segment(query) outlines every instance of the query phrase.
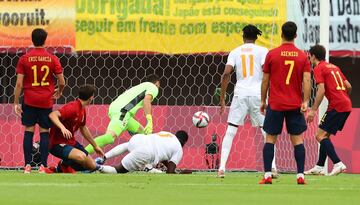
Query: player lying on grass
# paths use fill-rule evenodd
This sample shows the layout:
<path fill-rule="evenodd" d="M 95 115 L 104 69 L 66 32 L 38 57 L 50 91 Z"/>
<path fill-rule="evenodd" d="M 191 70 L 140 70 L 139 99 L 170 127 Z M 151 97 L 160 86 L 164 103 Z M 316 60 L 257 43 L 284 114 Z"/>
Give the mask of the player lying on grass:
<path fill-rule="evenodd" d="M 162 131 L 162 132 L 151 134 L 150 135 L 138 134 L 134 135 L 129 141 L 128 143 L 124 143 L 117 146 L 104 155 L 105 159 L 111 158 L 121 154 L 127 151 L 130 152 L 122 159 L 120 164 L 114 167 L 104 165 L 100 166 L 99 171 L 103 173 L 125 173 L 135 171 L 140 171 L 144 169 L 145 165 L 150 164 L 155 167 L 159 163 L 163 163 L 167 168 L 167 173 L 175 173 L 176 167 L 182 158 L 183 152 L 183 147 L 186 143 L 188 139 L 188 134 L 184 131 L 179 131 L 174 135 L 169 132 Z M 102 164 L 103 162 L 106 160 L 102 160 Z"/>
<path fill-rule="evenodd" d="M 157 97 L 160 84 L 160 80 L 158 76 L 154 74 L 147 76 L 147 82 L 142 83 L 129 89 L 119 96 L 118 95 L 117 99 L 110 104 L 108 114 L 110 121 L 108 125 L 107 130 L 105 134 L 97 137 L 95 140 L 96 144 L 100 147 L 104 147 L 104 146 L 109 144 L 113 144 L 115 139 L 122 133 L 127 130 L 132 133 L 138 133 L 151 134 L 153 129 L 152 117 L 151 113 L 151 102 Z M 147 121 L 145 128 L 143 128 L 139 122 L 134 119 L 134 117 L 140 108 L 143 108 Z M 88 145 L 85 149 L 91 154 L 94 152 L 93 145 Z"/>
<path fill-rule="evenodd" d="M 62 159 L 56 169 L 57 170 L 52 169 L 51 171 L 67 173 L 73 173 L 76 171 L 82 171 L 87 170 L 94 171 L 96 168 L 96 163 L 88 154 L 88 153 L 84 148 L 75 138 L 74 133 L 79 129 L 84 138 L 93 146 L 95 151 L 101 156 L 105 156 L 101 148 L 97 146 L 92 137 L 90 132 L 86 126 L 86 112 L 85 107 L 90 104 L 94 97 L 94 95 L 96 88 L 90 85 L 84 85 L 79 88 L 79 96 L 77 100 L 70 102 L 66 104 L 58 110 L 51 112 L 49 116 L 54 125 L 51 129 L 50 134 L 50 153 L 58 158 Z"/>
<path fill-rule="evenodd" d="M 316 98 L 313 106 L 308 114 L 307 119 L 309 123 L 313 121 L 316 112 L 325 95 L 329 102 L 328 108 L 321 121 L 316 135 L 316 139 L 320 143 L 319 158 L 315 167 L 305 172 L 305 174 L 324 174 L 324 166 L 327 156 L 331 159 L 334 165 L 333 169 L 329 175 L 331 176 L 336 175 L 346 170 L 346 167 L 341 160 L 340 160 L 330 139 L 330 135 L 336 135 L 337 131 L 342 129 L 352 109 L 352 104 L 349 95 L 351 91 L 351 85 L 338 67 L 325 61 L 326 51 L 324 47 L 320 45 L 316 45 L 310 48 L 310 60 L 313 65 L 315 65 L 314 71 L 314 75 L 317 86 Z"/>

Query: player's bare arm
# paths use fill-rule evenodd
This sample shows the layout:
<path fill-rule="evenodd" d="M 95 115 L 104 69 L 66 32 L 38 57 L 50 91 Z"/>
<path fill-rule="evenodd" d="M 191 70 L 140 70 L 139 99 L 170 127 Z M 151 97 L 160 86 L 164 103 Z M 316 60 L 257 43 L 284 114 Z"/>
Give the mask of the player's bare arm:
<path fill-rule="evenodd" d="M 72 137 L 72 133 L 62 124 L 60 120 L 61 114 L 60 112 L 56 110 L 56 111 L 51 112 L 49 115 L 50 120 L 52 121 L 54 125 L 58 127 L 61 131 L 63 135 L 66 139 L 68 139 Z"/>
<path fill-rule="evenodd" d="M 94 147 L 94 151 L 99 155 L 102 157 L 104 157 L 104 153 L 102 149 L 98 146 L 97 145 L 93 139 L 93 138 L 88 128 L 86 127 L 88 126 L 81 126 L 79 129 L 84 138 Z"/>
<path fill-rule="evenodd" d="M 311 88 L 311 76 L 310 72 L 304 72 L 303 77 L 303 90 L 304 94 L 303 101 L 301 108 L 302 113 L 303 112 L 306 112 L 308 107 L 308 103 L 310 98 Z"/>
<path fill-rule="evenodd" d="M 319 83 L 317 86 L 317 90 L 314 104 L 311 109 L 309 113 L 308 114 L 306 119 L 308 123 L 312 122 L 314 118 L 315 114 L 319 107 L 324 97 L 325 93 L 325 88 L 324 83 Z"/>
<path fill-rule="evenodd" d="M 346 87 L 348 95 L 350 96 L 351 95 L 352 87 L 349 81 L 345 80 L 344 83 Z"/>
<path fill-rule="evenodd" d="M 269 73 L 263 73 L 263 77 L 261 87 L 261 99 L 260 112 L 263 114 L 265 114 L 266 105 L 267 93 L 269 89 L 270 76 Z"/>
<path fill-rule="evenodd" d="M 24 75 L 22 74 L 17 74 L 16 87 L 15 85 L 14 94 L 14 109 L 15 113 L 19 116 L 21 116 L 22 111 L 21 107 L 19 103 L 19 98 L 23 87 L 23 83 Z"/>
<path fill-rule="evenodd" d="M 58 74 L 56 75 L 58 82 L 58 88 L 56 89 L 55 90 L 53 97 L 55 99 L 56 99 L 60 98 L 64 89 L 65 85 L 65 80 L 63 74 L 61 73 L 62 74 Z"/>
<path fill-rule="evenodd" d="M 234 69 L 233 66 L 229 65 L 227 65 L 226 64 L 225 69 L 221 77 L 221 85 L 220 102 L 220 114 L 223 114 L 225 109 L 225 98 L 227 89 L 230 79 L 231 73 L 233 70 Z"/>

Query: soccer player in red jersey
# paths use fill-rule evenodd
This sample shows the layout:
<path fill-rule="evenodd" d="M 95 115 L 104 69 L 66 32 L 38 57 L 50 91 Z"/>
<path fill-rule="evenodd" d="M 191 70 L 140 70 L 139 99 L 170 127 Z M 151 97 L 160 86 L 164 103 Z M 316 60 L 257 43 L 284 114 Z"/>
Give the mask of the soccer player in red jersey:
<path fill-rule="evenodd" d="M 84 85 L 79 88 L 79 96 L 77 100 L 70 102 L 66 104 L 58 110 L 51 112 L 49 116 L 54 125 L 50 131 L 50 141 L 49 146 L 51 154 L 61 159 L 60 163 L 56 170 L 57 172 L 70 173 L 87 170 L 94 171 L 96 168 L 96 163 L 88 154 L 88 153 L 84 148 L 75 138 L 74 133 L 79 129 L 84 138 L 94 147 L 95 152 L 102 156 L 103 158 L 104 154 L 101 148 L 96 144 L 91 135 L 91 134 L 86 125 L 86 112 L 85 107 L 90 104 L 94 97 L 95 89 L 92 85 Z"/>
<path fill-rule="evenodd" d="M 351 91 L 351 85 L 338 67 L 330 63 L 325 62 L 326 51 L 324 47 L 320 45 L 316 45 L 310 48 L 310 60 L 313 65 L 315 65 L 314 71 L 314 75 L 317 86 L 317 89 L 315 101 L 307 117 L 307 122 L 312 122 L 320 104 L 322 101 L 325 94 L 329 102 L 327 111 L 322 118 L 316 136 L 317 141 L 320 143 L 319 158 L 315 167 L 305 172 L 305 174 L 324 174 L 324 165 L 327 155 L 331 159 L 334 165 L 332 172 L 328 175 L 332 176 L 336 175 L 346 170 L 346 166 L 341 161 L 336 153 L 333 145 L 330 139 L 330 135 L 336 135 L 337 131 L 342 129 L 352 109 L 352 104 L 349 95 Z"/>
<path fill-rule="evenodd" d="M 294 46 L 294 40 L 296 37 L 297 25 L 293 22 L 287 22 L 282 25 L 282 45 L 269 51 L 265 60 L 263 79 L 261 89 L 261 103 L 260 110 L 265 116 L 263 129 L 267 133 L 266 140 L 263 150 L 264 169 L 265 173 L 264 177 L 259 184 L 272 184 L 271 171 L 271 165 L 274 155 L 274 146 L 277 139 L 277 135 L 281 134 L 284 120 L 285 119 L 287 131 L 290 135 L 291 141 L 294 147 L 294 153 L 297 166 L 297 184 L 305 184 L 304 178 L 305 148 L 303 144 L 303 139 L 302 134 L 307 128 L 303 113 L 307 110 L 310 93 L 310 63 L 306 54 Z M 270 88 L 268 106 L 266 106 L 266 101 L 269 88 Z"/>
<path fill-rule="evenodd" d="M 33 144 L 33 137 L 35 124 L 39 124 L 40 138 L 40 143 L 41 165 L 39 168 L 39 173 L 45 173 L 45 167 L 47 166 L 49 129 L 51 126 L 51 122 L 48 116 L 52 109 L 54 99 L 58 99 L 62 94 L 65 84 L 61 65 L 57 57 L 47 52 L 43 47 L 47 37 L 47 33 L 44 29 L 37 28 L 32 31 L 32 41 L 35 47 L 19 59 L 16 70 L 17 78 L 14 94 L 14 107 L 15 113 L 21 117 L 22 123 L 25 127 L 25 130 L 23 144 L 25 163 L 24 173 L 31 173 L 31 165 L 30 165 L 32 158 L 31 152 Z M 24 96 L 22 105 L 19 104 L 19 98 L 23 88 Z M 55 90 L 54 76 L 55 74 L 58 80 L 58 88 Z"/>

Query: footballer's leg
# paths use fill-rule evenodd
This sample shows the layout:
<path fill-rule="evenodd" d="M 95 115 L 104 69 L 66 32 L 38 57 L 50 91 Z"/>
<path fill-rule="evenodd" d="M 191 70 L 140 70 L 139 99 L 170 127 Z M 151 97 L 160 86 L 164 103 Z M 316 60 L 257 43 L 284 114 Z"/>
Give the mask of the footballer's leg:
<path fill-rule="evenodd" d="M 40 135 L 40 148 L 41 160 L 41 165 L 39 168 L 39 173 L 46 173 L 47 162 L 49 151 L 49 147 L 48 149 L 49 143 L 49 130 L 52 125 L 52 123 L 49 117 L 48 117 L 52 110 L 51 108 L 47 109 L 43 109 L 39 108 L 38 116 L 38 120 Z"/>
<path fill-rule="evenodd" d="M 97 169 L 97 166 L 95 162 L 88 154 L 81 144 L 77 143 L 73 149 L 70 152 L 68 156 L 68 159 L 75 161 L 77 164 L 81 165 L 84 169 L 88 170 L 93 171 Z"/>
<path fill-rule="evenodd" d="M 260 109 L 259 108 L 261 104 L 261 100 L 260 97 L 256 96 L 252 96 L 250 97 L 249 98 L 249 112 L 252 125 L 253 126 L 255 127 L 259 127 L 264 138 L 264 143 L 266 143 L 266 133 L 263 128 L 263 127 L 265 116 L 260 113 Z M 279 175 L 277 171 L 276 164 L 276 148 L 274 145 L 274 155 L 272 163 L 272 178 L 278 178 Z"/>
<path fill-rule="evenodd" d="M 109 144 L 113 144 L 115 140 L 122 132 L 126 130 L 126 126 L 119 118 L 119 116 L 113 116 L 110 120 L 106 133 L 102 135 L 95 138 L 94 140 L 99 147 L 104 147 L 104 146 Z M 85 147 L 86 151 L 90 154 L 94 153 L 94 149 L 92 145 L 90 143 L 89 145 Z"/>
<path fill-rule="evenodd" d="M 230 108 L 228 118 L 228 124 L 226 132 L 224 138 L 222 142 L 221 153 L 220 166 L 218 172 L 218 177 L 223 178 L 224 178 L 225 174 L 227 160 L 231 150 L 233 140 L 235 135 L 236 135 L 238 128 L 239 125 L 243 125 L 245 117 L 248 112 L 248 107 L 246 103 L 247 98 L 241 98 L 238 96 L 234 96 Z"/>
<path fill-rule="evenodd" d="M 283 125 L 283 121 L 285 116 L 284 112 L 276 111 L 272 110 L 269 104 L 266 109 L 266 113 L 264 123 L 263 130 L 267 133 L 263 150 L 264 171 L 265 173 L 263 179 L 258 183 L 263 184 L 272 184 L 272 174 L 271 170 L 272 166 L 272 162 L 274 157 L 274 149 L 277 139 L 277 135 L 281 134 Z"/>
<path fill-rule="evenodd" d="M 297 183 L 303 185 L 301 184 L 305 184 L 304 176 L 305 156 L 305 148 L 303 142 L 303 137 L 302 132 L 306 131 L 307 127 L 305 119 L 303 113 L 301 113 L 299 108 L 299 110 L 291 111 L 287 111 L 286 114 L 286 124 L 287 130 L 290 135 L 291 141 L 294 147 L 294 154 L 297 166 Z"/>
<path fill-rule="evenodd" d="M 21 116 L 22 125 L 24 125 L 25 129 L 23 142 L 23 146 L 24 160 L 25 164 L 24 171 L 25 174 L 31 173 L 31 165 L 32 157 L 31 153 L 33 144 L 33 138 L 35 129 L 35 125 L 37 122 L 36 112 L 34 108 L 25 104 L 22 105 L 23 112 Z"/>

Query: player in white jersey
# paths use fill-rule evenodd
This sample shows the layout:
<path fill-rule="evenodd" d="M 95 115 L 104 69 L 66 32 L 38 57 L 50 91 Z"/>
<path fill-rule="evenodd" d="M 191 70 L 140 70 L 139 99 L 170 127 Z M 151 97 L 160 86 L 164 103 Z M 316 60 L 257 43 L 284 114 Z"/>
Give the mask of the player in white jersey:
<path fill-rule="evenodd" d="M 221 104 L 220 114 L 223 114 L 225 110 L 225 95 L 230 80 L 230 76 L 233 70 L 235 69 L 237 81 L 235 86 L 234 95 L 231 104 L 228 117 L 228 125 L 225 136 L 222 143 L 221 154 L 221 161 L 217 176 L 223 178 L 225 175 L 225 168 L 231 148 L 233 139 L 237 132 L 239 125 L 243 127 L 246 114 L 250 115 L 252 125 L 255 126 L 262 127 L 265 116 L 260 113 L 261 91 L 261 86 L 263 70 L 262 69 L 268 50 L 267 48 L 256 45 L 255 42 L 258 36 L 262 33 L 256 26 L 249 24 L 243 28 L 243 38 L 244 44 L 231 51 L 228 57 L 227 63 L 221 79 L 221 83 L 220 106 Z M 275 161 L 274 159 L 273 164 L 274 173 L 276 172 Z M 264 136 L 266 135 L 261 128 Z"/>
<path fill-rule="evenodd" d="M 163 163 L 167 168 L 167 173 L 175 173 L 176 167 L 182 158 L 183 152 L 182 148 L 186 143 L 188 138 L 188 134 L 184 131 L 178 131 L 175 135 L 169 132 L 162 131 L 162 132 L 151 134 L 150 135 L 138 134 L 134 135 L 127 143 L 120 144 L 105 154 L 105 160 L 119 155 L 127 151 L 129 152 L 121 161 L 121 163 L 115 167 L 103 165 L 100 166 L 99 171 L 103 173 L 125 173 L 133 171 L 139 171 L 144 169 L 145 165 L 151 164 L 154 168 L 158 163 Z M 100 164 L 105 162 L 98 159 L 96 161 L 100 163 Z"/>

